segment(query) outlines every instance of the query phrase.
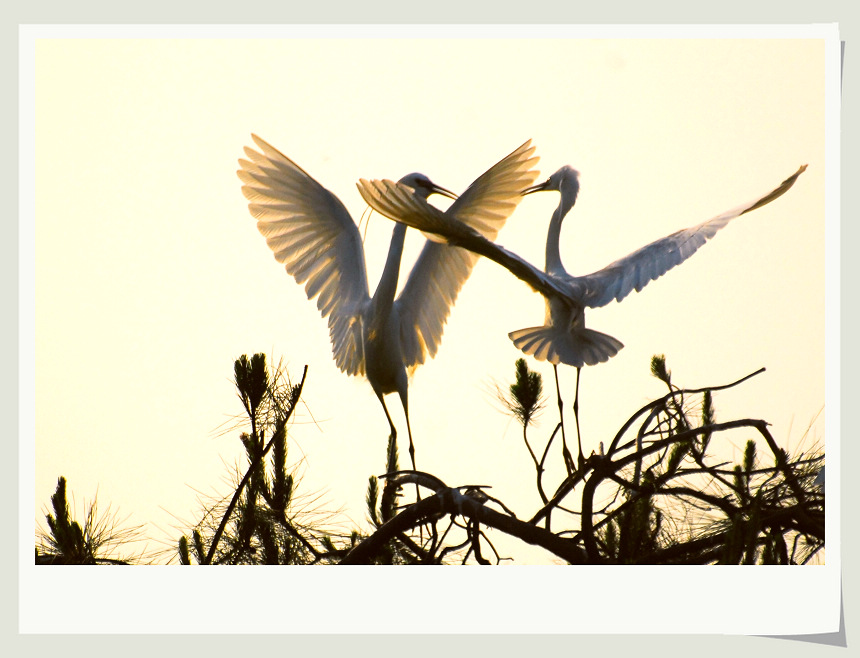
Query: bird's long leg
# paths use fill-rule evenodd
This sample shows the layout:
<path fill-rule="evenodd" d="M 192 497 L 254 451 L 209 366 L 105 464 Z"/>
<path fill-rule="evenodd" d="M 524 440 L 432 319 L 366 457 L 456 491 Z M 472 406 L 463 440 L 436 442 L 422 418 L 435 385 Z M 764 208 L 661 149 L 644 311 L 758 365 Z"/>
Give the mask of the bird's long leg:
<path fill-rule="evenodd" d="M 408 411 L 406 411 L 406 407 L 404 407 L 407 426 L 407 429 L 409 441 L 409 449 L 413 470 L 417 470 L 415 458 L 415 450 L 411 432 L 411 428 L 408 413 Z"/>
<path fill-rule="evenodd" d="M 417 471 L 415 456 L 415 450 L 411 432 L 411 429 L 408 410 L 408 396 L 407 389 L 404 387 L 399 390 L 399 392 L 406 420 L 409 440 L 409 451 L 413 470 Z M 421 500 L 419 487 L 417 483 L 415 484 L 416 496 L 416 502 L 420 502 Z M 423 546 L 423 524 L 419 526 L 419 540 Z"/>
<path fill-rule="evenodd" d="M 383 408 L 385 414 L 390 426 L 391 438 L 396 441 L 397 434 L 396 429 L 394 425 L 384 400 L 383 395 L 380 391 L 375 391 L 376 394 Z"/>
<path fill-rule="evenodd" d="M 411 434 L 411 428 L 409 423 L 407 402 L 405 396 L 401 393 L 401 401 L 402 401 L 406 418 L 410 447 L 410 454 L 413 470 L 417 470 L 415 463 L 415 452 Z M 382 392 L 376 392 L 385 413 L 390 426 L 392 440 L 396 441 L 397 434 L 396 430 L 385 403 Z M 418 484 L 415 485 L 417 499 L 420 500 Z"/>
<path fill-rule="evenodd" d="M 575 470 L 573 463 L 572 456 L 567 446 L 566 441 L 563 418 L 563 404 L 561 396 L 556 364 L 553 364 L 554 373 L 556 386 L 562 439 L 562 449 L 564 461 L 569 475 Z"/>
<path fill-rule="evenodd" d="M 415 459 L 415 450 L 411 432 L 408 409 L 408 400 L 406 391 L 402 389 L 399 393 L 404 411 L 404 414 L 406 419 L 409 442 L 409 451 L 413 470 L 417 470 Z"/>
<path fill-rule="evenodd" d="M 412 437 L 408 409 L 408 400 L 406 391 L 405 390 L 400 393 L 401 400 L 403 407 L 407 425 L 407 429 L 409 440 L 409 451 L 413 470 L 417 470 L 415 455 L 415 449 Z M 416 494 L 417 500 L 421 500 L 418 486 L 416 483 Z"/>
<path fill-rule="evenodd" d="M 576 378 L 575 395 L 573 406 L 575 417 L 575 422 L 577 434 L 578 450 L 578 463 L 581 468 L 584 463 L 584 457 L 581 448 L 581 438 L 578 413 L 579 406 L 578 403 L 578 397 L 580 374 L 581 368 L 577 367 L 576 370 L 577 374 Z"/>

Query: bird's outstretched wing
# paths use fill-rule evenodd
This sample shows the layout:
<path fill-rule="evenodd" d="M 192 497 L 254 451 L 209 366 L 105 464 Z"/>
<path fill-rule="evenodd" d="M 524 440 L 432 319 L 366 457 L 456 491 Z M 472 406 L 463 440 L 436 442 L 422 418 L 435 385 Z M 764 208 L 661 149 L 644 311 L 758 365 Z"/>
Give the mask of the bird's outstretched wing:
<path fill-rule="evenodd" d="M 449 211 L 444 213 L 424 200 L 414 195 L 408 186 L 388 180 L 369 180 L 361 179 L 358 185 L 359 193 L 373 209 L 389 218 L 420 230 L 431 240 L 462 248 L 497 262 L 537 291 L 548 297 L 556 296 L 567 299 L 574 304 L 564 283 L 548 275 L 517 255 L 489 240 L 473 228 L 464 224 Z"/>
<path fill-rule="evenodd" d="M 317 307 L 328 320 L 334 358 L 338 367 L 349 374 L 363 374 L 365 370 L 359 317 L 361 309 L 369 300 L 365 260 L 358 228 L 339 199 L 317 182 L 299 166 L 256 135 L 252 136 L 260 152 L 246 146 L 245 153 L 249 159 L 240 159 L 237 174 L 243 183 L 242 192 L 249 201 L 249 210 L 277 261 L 284 264 L 287 272 L 300 284 L 305 283 L 305 290 L 309 299 L 317 298 Z"/>
<path fill-rule="evenodd" d="M 539 160 L 539 156 L 533 156 L 535 149 L 531 144 L 531 140 L 527 140 L 524 144 L 490 168 L 475 180 L 452 204 L 447 213 L 455 217 L 461 222 L 473 228 L 492 241 L 522 199 L 520 194 L 524 182 L 527 187 L 539 176 L 539 171 L 533 169 Z"/>
<path fill-rule="evenodd" d="M 423 363 L 428 356 L 434 356 L 439 347 L 447 318 L 461 288 L 470 274 L 478 256 L 466 250 L 428 241 L 421 252 L 397 301 L 404 364 L 409 367 Z M 476 179 L 463 194 L 456 199 L 447 213 L 490 240 L 494 239 L 521 199 L 520 191 L 534 181 L 540 173 L 533 169 L 539 158 L 533 155 L 535 149 L 529 140 Z"/>
<path fill-rule="evenodd" d="M 634 290 L 641 291 L 647 284 L 656 279 L 691 256 L 731 220 L 771 202 L 789 190 L 808 165 L 803 165 L 791 176 L 769 193 L 753 201 L 744 204 L 695 226 L 681 230 L 651 243 L 612 263 L 606 267 L 589 275 L 573 277 L 570 283 L 573 293 L 586 307 L 601 307 L 614 300 L 620 301 Z"/>

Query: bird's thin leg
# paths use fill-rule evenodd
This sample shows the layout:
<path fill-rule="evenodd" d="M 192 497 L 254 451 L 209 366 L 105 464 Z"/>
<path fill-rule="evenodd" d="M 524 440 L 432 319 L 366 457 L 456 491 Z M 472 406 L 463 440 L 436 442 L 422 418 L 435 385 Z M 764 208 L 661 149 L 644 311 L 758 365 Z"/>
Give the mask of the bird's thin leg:
<path fill-rule="evenodd" d="M 569 476 L 575 470 L 573 463 L 572 456 L 567 446 L 566 441 L 563 419 L 563 404 L 561 396 L 556 364 L 553 364 L 557 394 L 558 405 L 560 418 L 560 423 L 562 439 L 562 450 L 565 463 Z"/>
<path fill-rule="evenodd" d="M 380 391 L 375 391 L 378 398 L 383 408 L 385 414 L 390 426 L 391 438 L 396 441 L 397 434 L 396 429 L 391 418 L 386 405 L 384 401 L 383 395 Z"/>
<path fill-rule="evenodd" d="M 409 451 L 412 464 L 413 470 L 417 470 L 415 458 L 415 450 L 411 432 L 411 429 L 409 420 L 408 411 L 405 415 L 406 419 L 408 436 L 409 440 Z"/>
<path fill-rule="evenodd" d="M 407 425 L 407 429 L 409 441 L 409 451 L 413 470 L 417 470 L 415 459 L 415 450 L 411 432 L 408 410 L 408 401 L 407 394 L 405 391 L 400 393 L 400 396 L 403 407 Z"/>
<path fill-rule="evenodd" d="M 395 442 L 395 449 L 396 445 L 397 432 L 385 403 L 383 395 L 381 392 L 376 392 L 377 395 L 383 408 L 390 426 L 392 440 Z M 404 401 L 404 410 L 406 413 L 407 426 L 410 444 L 410 455 L 414 471 L 415 469 L 415 465 L 414 448 L 411 435 L 411 429 L 409 426 L 408 412 L 402 395 L 400 400 Z M 416 484 L 416 493 L 419 487 Z"/>
<path fill-rule="evenodd" d="M 412 438 L 411 429 L 408 411 L 408 400 L 406 392 L 402 392 L 400 395 L 403 407 L 407 425 L 407 429 L 409 440 L 409 451 L 413 470 L 417 470 L 415 455 L 415 450 L 414 443 Z M 418 486 L 416 483 L 416 494 L 417 500 L 421 500 Z"/>
<path fill-rule="evenodd" d="M 415 463 L 415 452 L 411 434 L 411 428 L 409 423 L 407 402 L 404 396 L 401 393 L 401 401 L 403 402 L 406 419 L 410 445 L 409 448 L 413 470 L 417 470 Z M 391 431 L 391 438 L 396 442 L 397 433 L 389 413 L 382 394 L 381 392 L 376 392 L 377 396 L 381 403 L 387 419 L 389 423 Z M 418 485 L 416 483 L 416 495 L 419 501 L 420 497 Z"/>
<path fill-rule="evenodd" d="M 402 388 L 399 392 L 407 425 L 407 431 L 409 439 L 409 451 L 413 470 L 417 471 L 415 456 L 415 450 L 411 432 L 408 409 L 408 396 L 406 388 Z M 421 500 L 419 487 L 417 483 L 415 484 L 416 496 L 416 502 L 420 502 Z M 423 524 L 419 526 L 419 540 L 423 546 Z"/>
<path fill-rule="evenodd" d="M 578 448 L 578 463 L 581 468 L 584 463 L 584 457 L 581 448 L 581 438 L 578 414 L 579 405 L 578 404 L 578 397 L 580 374 L 581 368 L 577 367 L 576 370 L 577 374 L 576 378 L 575 395 L 573 406 L 575 417 L 575 422 L 577 434 Z"/>

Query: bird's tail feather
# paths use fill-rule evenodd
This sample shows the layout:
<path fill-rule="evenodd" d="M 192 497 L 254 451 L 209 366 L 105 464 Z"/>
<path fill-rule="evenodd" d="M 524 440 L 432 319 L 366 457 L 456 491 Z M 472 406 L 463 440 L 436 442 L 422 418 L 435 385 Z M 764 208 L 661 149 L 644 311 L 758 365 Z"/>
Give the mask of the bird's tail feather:
<path fill-rule="evenodd" d="M 525 353 L 533 356 L 538 360 L 545 360 L 555 364 L 564 364 L 576 367 L 587 365 L 593 365 L 606 361 L 617 353 L 624 346 L 621 342 L 606 334 L 585 328 L 563 331 L 551 325 L 516 330 L 509 333 L 509 337 L 517 347 Z"/>

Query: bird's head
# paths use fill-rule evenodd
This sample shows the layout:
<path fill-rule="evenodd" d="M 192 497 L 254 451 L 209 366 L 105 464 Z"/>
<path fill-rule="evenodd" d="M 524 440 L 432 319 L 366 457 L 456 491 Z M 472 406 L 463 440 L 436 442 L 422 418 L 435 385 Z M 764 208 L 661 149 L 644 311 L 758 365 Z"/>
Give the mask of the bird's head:
<path fill-rule="evenodd" d="M 579 172 L 568 165 L 564 165 L 543 182 L 532 186 L 523 190 L 520 195 L 525 195 L 541 191 L 558 191 L 567 194 L 572 194 L 574 199 L 579 189 Z"/>
<path fill-rule="evenodd" d="M 457 195 L 450 191 L 432 182 L 427 176 L 420 173 L 410 173 L 399 180 L 398 182 L 411 187 L 416 195 L 425 199 L 434 193 L 442 195 L 452 199 L 456 199 Z"/>

